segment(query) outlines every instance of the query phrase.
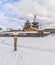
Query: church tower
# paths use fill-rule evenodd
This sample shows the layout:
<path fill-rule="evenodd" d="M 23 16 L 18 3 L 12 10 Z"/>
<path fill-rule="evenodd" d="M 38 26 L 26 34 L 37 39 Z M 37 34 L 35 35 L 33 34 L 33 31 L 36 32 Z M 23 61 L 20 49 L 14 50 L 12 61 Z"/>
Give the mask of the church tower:
<path fill-rule="evenodd" d="M 23 30 L 28 30 L 26 29 L 30 28 L 31 25 L 29 21 L 27 20 L 24 26 Z"/>
<path fill-rule="evenodd" d="M 34 15 L 34 18 L 32 23 L 32 27 L 37 28 L 38 30 L 39 26 L 39 22 L 36 22 L 36 15 Z"/>

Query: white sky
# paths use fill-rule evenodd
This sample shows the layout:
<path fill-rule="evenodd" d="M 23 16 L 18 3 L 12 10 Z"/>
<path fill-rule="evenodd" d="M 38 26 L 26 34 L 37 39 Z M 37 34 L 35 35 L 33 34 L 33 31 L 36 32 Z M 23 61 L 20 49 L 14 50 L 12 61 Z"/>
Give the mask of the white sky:
<path fill-rule="evenodd" d="M 15 3 L 14 0 L 0 0 L 0 25 L 3 27 L 7 27 L 18 28 L 19 26 L 19 22 L 24 22 L 28 19 L 31 21 L 33 19 L 33 15 L 36 14 L 37 15 L 37 19 L 44 22 L 55 22 L 55 0 L 17 0 Z M 18 25 L 17 26 L 17 24 L 18 24 Z"/>

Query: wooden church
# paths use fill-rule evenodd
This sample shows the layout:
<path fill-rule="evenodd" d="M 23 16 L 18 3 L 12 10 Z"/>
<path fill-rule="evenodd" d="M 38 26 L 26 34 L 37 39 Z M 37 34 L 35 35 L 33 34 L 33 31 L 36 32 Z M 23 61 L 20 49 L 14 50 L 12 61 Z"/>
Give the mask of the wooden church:
<path fill-rule="evenodd" d="M 41 36 L 45 35 L 44 32 L 44 30 L 43 29 L 39 29 L 39 22 L 36 22 L 36 15 L 34 15 L 34 18 L 32 23 L 29 23 L 31 22 L 27 20 L 25 24 L 24 25 L 23 31 L 31 32 L 30 31 L 32 32 L 36 32 L 36 34 L 34 34 L 36 37 L 36 35 Z M 33 33 L 31 33 L 32 37 L 33 35 Z"/>
<path fill-rule="evenodd" d="M 27 20 L 24 26 L 23 30 L 26 31 L 37 31 L 38 28 L 39 30 L 39 22 L 36 22 L 36 15 L 34 15 L 34 18 L 32 23 L 31 25 L 30 21 Z"/>

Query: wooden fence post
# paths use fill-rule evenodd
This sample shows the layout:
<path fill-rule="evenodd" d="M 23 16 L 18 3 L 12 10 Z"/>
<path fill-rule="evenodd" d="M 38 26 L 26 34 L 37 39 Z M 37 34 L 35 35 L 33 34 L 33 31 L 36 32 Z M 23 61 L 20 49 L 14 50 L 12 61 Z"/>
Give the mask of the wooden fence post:
<path fill-rule="evenodd" d="M 17 49 L 17 35 L 14 35 L 14 51 L 18 50 Z"/>

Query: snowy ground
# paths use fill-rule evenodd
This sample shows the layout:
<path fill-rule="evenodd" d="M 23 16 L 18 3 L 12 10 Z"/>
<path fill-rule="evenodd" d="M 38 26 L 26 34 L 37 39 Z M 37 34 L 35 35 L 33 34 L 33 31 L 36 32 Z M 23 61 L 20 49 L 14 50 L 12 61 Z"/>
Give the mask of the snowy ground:
<path fill-rule="evenodd" d="M 42 37 L 19 37 L 17 43 L 17 50 L 15 53 L 14 51 L 13 48 L 14 50 L 13 46 L 14 42 L 12 37 L 0 37 L 0 65 L 55 65 L 55 35 L 48 35 L 50 36 Z"/>

